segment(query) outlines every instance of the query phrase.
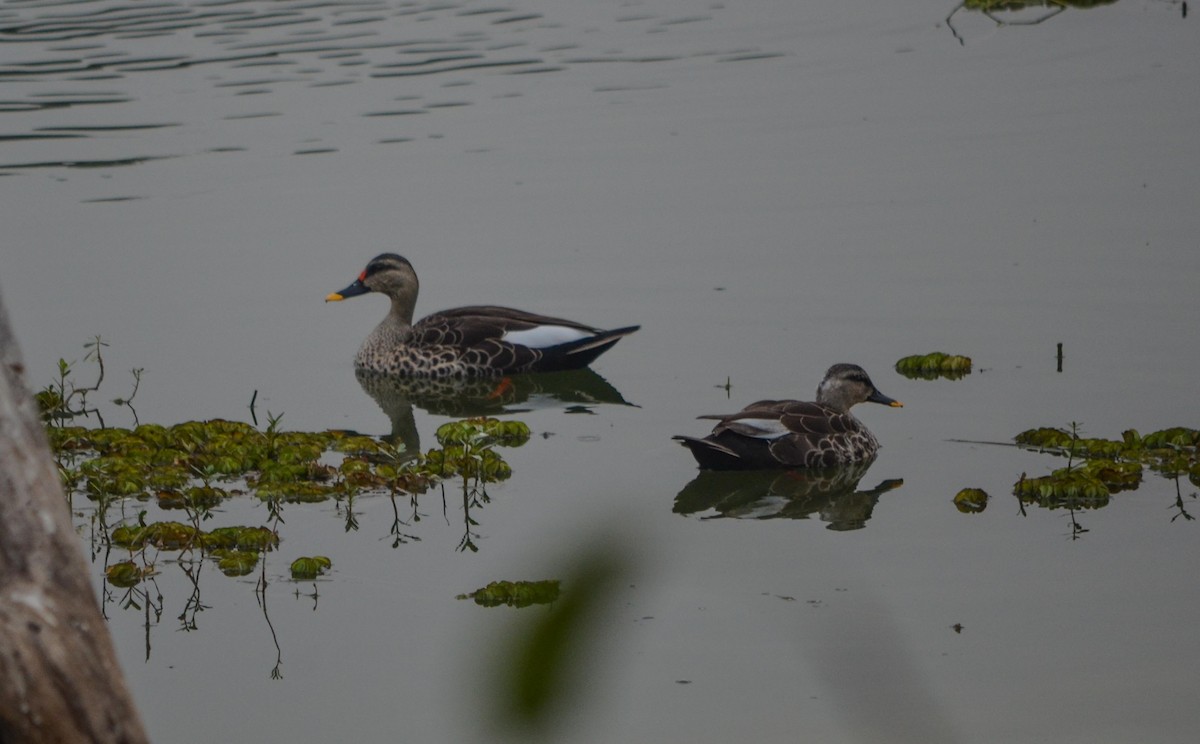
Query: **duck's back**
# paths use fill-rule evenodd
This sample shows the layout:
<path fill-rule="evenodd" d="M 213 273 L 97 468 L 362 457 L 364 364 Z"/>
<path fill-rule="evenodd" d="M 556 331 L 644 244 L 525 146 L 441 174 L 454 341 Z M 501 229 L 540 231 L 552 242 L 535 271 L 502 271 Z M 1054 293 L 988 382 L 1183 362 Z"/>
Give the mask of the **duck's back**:
<path fill-rule="evenodd" d="M 878 449 L 878 439 L 849 412 L 841 412 L 814 402 L 787 400 L 763 400 L 751 404 L 737 414 L 702 416 L 719 422 L 705 439 L 737 455 L 738 467 L 749 469 L 773 467 L 802 467 L 809 468 L 832 467 L 873 457 Z"/>

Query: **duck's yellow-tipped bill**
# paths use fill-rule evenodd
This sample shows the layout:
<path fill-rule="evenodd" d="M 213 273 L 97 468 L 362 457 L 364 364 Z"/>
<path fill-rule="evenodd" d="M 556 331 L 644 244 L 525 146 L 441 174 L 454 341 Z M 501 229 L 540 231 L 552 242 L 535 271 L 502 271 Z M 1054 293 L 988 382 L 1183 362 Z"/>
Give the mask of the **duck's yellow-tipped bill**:
<path fill-rule="evenodd" d="M 876 389 L 866 399 L 866 401 L 886 405 L 890 407 L 903 407 L 902 403 L 882 393 Z"/>
<path fill-rule="evenodd" d="M 339 293 L 335 292 L 335 293 L 328 294 L 324 301 L 328 302 L 341 301 L 345 299 L 343 295 Z"/>

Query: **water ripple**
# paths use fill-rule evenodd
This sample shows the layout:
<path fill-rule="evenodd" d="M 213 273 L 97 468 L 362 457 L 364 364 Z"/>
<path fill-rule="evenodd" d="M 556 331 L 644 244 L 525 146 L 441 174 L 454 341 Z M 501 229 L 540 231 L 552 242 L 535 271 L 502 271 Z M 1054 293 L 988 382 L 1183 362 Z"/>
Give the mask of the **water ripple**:
<path fill-rule="evenodd" d="M 575 66 L 619 67 L 702 60 L 721 62 L 772 59 L 778 52 L 747 48 L 719 53 L 688 47 L 689 27 L 706 25 L 712 15 L 673 16 L 616 12 L 606 24 L 590 17 L 588 26 L 576 28 L 553 17 L 554 4 L 540 3 L 535 11 L 521 0 L 488 4 L 410 0 L 316 0 L 297 4 L 256 0 L 31 0 L 0 5 L 0 81 L 9 93 L 0 102 L 0 156 L 7 171 L 120 167 L 220 150 L 254 151 L 264 140 L 228 142 L 244 129 L 202 128 L 210 141 L 196 140 L 198 124 L 266 119 L 305 121 L 321 110 L 321 124 L 329 123 L 332 105 L 348 120 L 404 122 L 405 131 L 355 131 L 356 140 L 377 144 L 437 139 L 441 132 L 420 126 L 431 117 L 459 116 L 477 102 L 521 96 L 531 83 L 519 83 L 520 76 L 555 74 Z M 427 101 L 427 80 L 448 77 L 440 87 L 468 87 L 479 100 Z M 605 85 L 588 85 L 588 91 L 651 90 L 662 84 L 624 76 Z M 289 143 L 293 154 L 332 153 L 350 144 L 339 140 L 314 149 L 298 138 Z M 180 105 L 193 114 L 170 124 L 149 124 L 165 105 Z M 106 158 L 80 147 L 103 136 Z M 267 99 L 268 103 L 246 111 L 246 102 Z M 170 154 L 150 157 L 137 150 L 152 149 Z M 407 101 L 401 108 L 389 108 L 386 101 Z M 151 115 L 142 103 L 158 102 Z M 289 137 L 305 128 L 286 127 Z"/>

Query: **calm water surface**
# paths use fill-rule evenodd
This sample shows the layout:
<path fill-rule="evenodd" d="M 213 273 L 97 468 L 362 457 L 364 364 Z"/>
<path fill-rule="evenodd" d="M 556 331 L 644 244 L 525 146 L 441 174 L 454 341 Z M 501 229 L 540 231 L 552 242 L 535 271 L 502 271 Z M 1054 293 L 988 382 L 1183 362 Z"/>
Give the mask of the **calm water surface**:
<path fill-rule="evenodd" d="M 1192 741 L 1200 716 L 1185 698 L 1195 682 L 1197 526 L 1174 510 L 1175 484 L 1154 476 L 1102 509 L 1069 515 L 1035 508 L 1023 517 L 1009 493 L 1022 472 L 1040 476 L 1062 463 L 1000 444 L 1026 428 L 1080 423 L 1090 437 L 1200 424 L 1195 292 L 1200 281 L 1198 31 L 1177 2 L 1134 0 L 1063 12 L 1038 25 L 998 25 L 951 3 L 607 2 L 20 2 L 0 8 L 0 183 L 4 229 L 1 285 L 36 386 L 96 333 L 108 340 L 109 397 L 127 394 L 128 368 L 146 368 L 137 401 L 142 422 L 247 417 L 251 394 L 288 427 L 388 434 L 407 413 L 379 405 L 356 381 L 350 360 L 386 304 L 378 297 L 325 306 L 376 252 L 399 251 L 411 259 L 424 283 L 418 313 L 474 302 L 501 302 L 608 326 L 643 324 L 595 366 L 619 398 L 576 402 L 540 390 L 510 409 L 536 436 L 505 455 L 515 472 L 471 518 L 476 552 L 458 550 L 467 526 L 452 493 L 423 497 L 405 543 L 393 546 L 388 499 L 359 499 L 356 531 L 336 504 L 289 507 L 282 549 L 269 557 L 265 612 L 250 581 L 227 579 L 209 565 L 199 583 L 202 611 L 186 617 L 194 586 L 163 556 L 160 612 L 107 593 L 105 608 L 135 693 L 155 741 L 491 741 L 493 647 L 542 609 L 485 609 L 453 598 L 495 580 L 564 577 L 572 558 L 600 539 L 633 566 L 600 619 L 582 673 L 584 691 L 551 735 L 555 741 Z M 860 411 L 885 446 L 857 488 L 902 480 L 849 506 L 797 508 L 795 486 L 758 482 L 760 496 L 719 508 L 671 434 L 704 432 L 696 414 L 728 411 L 761 397 L 810 397 L 826 366 L 857 361 L 905 408 Z M 973 356 L 977 371 L 960 382 L 909 381 L 891 370 L 898 357 L 937 350 Z M 287 563 L 300 553 L 331 556 L 334 574 L 314 586 L 287 582 Z M 985 513 L 960 515 L 950 498 L 969 485 L 994 495 Z M 213 523 L 265 523 L 264 507 L 233 501 Z M 425 444 L 450 412 L 427 404 L 411 419 Z M 88 505 L 76 504 L 89 549 Z M 109 424 L 133 424 L 114 408 Z"/>

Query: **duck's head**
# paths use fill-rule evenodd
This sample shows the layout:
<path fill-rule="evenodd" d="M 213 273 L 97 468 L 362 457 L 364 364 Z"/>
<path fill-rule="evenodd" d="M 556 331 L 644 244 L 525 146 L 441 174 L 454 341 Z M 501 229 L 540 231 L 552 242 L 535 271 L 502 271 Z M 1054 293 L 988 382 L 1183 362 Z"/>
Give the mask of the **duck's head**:
<path fill-rule="evenodd" d="M 326 302 L 338 301 L 372 292 L 378 292 L 387 296 L 392 300 L 393 306 L 398 308 L 411 319 L 411 314 L 415 304 L 419 288 L 419 283 L 415 272 L 409 261 L 400 255 L 392 253 L 386 253 L 375 257 L 370 261 L 355 281 L 342 290 L 327 295 Z"/>
<path fill-rule="evenodd" d="M 860 402 L 872 402 L 895 407 L 903 407 L 902 403 L 885 395 L 878 390 L 865 371 L 859 365 L 840 363 L 829 368 L 817 391 L 817 402 L 840 412 L 844 412 Z"/>

